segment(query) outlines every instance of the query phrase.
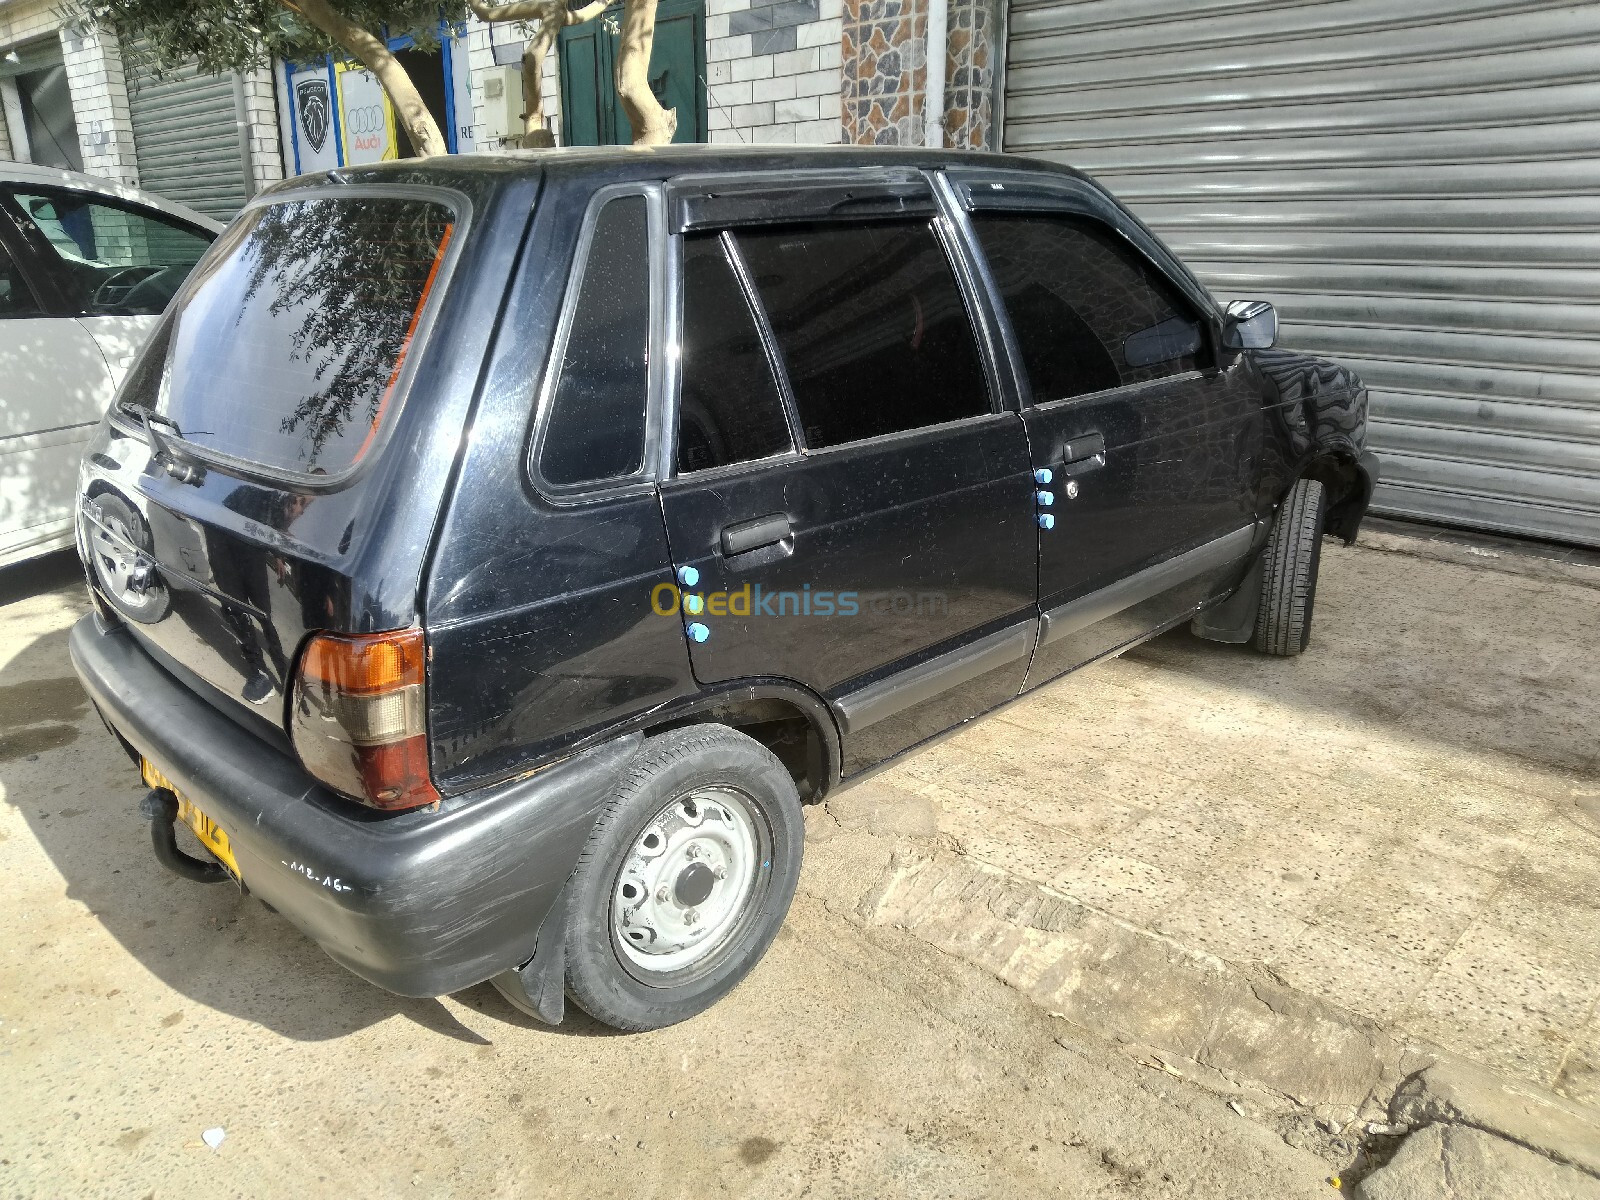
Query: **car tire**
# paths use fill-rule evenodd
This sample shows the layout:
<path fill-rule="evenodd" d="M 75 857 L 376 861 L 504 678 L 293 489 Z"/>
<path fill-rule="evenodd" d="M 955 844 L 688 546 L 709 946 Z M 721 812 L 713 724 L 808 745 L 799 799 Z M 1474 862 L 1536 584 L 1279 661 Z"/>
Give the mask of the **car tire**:
<path fill-rule="evenodd" d="M 1279 656 L 1294 656 L 1304 652 L 1309 642 L 1326 515 L 1326 492 L 1320 480 L 1302 479 L 1296 482 L 1279 508 L 1263 557 L 1263 582 L 1253 641 L 1256 650 Z"/>
<path fill-rule="evenodd" d="M 736 987 L 764 955 L 786 915 L 799 877 L 805 827 L 795 783 L 775 755 L 756 741 L 726 726 L 702 723 L 651 737 L 631 761 L 618 791 L 596 823 L 569 884 L 570 900 L 565 933 L 565 980 L 568 997 L 596 1020 L 623 1031 L 640 1031 L 672 1025 L 700 1013 Z"/>

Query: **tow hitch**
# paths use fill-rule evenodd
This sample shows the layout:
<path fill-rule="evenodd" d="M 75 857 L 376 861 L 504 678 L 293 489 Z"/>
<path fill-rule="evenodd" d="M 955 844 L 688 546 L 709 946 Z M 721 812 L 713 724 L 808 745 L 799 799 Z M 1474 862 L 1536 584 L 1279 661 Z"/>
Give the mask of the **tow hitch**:
<path fill-rule="evenodd" d="M 152 845 L 157 859 L 170 870 L 184 878 L 203 883 L 220 883 L 232 881 L 233 876 L 221 863 L 198 859 L 179 849 L 175 833 L 179 809 L 178 798 L 169 790 L 156 788 L 149 791 L 141 802 L 141 813 L 151 824 Z"/>

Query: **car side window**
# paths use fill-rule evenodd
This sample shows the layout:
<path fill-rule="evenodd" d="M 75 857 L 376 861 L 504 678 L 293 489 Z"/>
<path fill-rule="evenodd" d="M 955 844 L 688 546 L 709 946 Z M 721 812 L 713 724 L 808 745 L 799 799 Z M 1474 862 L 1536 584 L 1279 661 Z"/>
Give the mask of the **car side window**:
<path fill-rule="evenodd" d="M 684 473 L 768 457 L 793 449 L 780 392 L 755 319 L 728 256 L 724 235 L 696 235 L 685 238 L 683 250 L 681 378 L 676 471 Z"/>
<path fill-rule="evenodd" d="M 990 398 L 972 324 L 948 259 L 929 221 L 841 223 L 739 231 L 735 238 L 783 355 L 806 447 L 817 449 L 990 413 Z"/>
<path fill-rule="evenodd" d="M 1195 370 L 1201 364 L 1205 346 L 1202 321 L 1171 283 L 1108 228 L 1094 221 L 1064 216 L 977 213 L 972 223 L 1007 309 L 1036 402 L 1057 400 Z"/>
<path fill-rule="evenodd" d="M 607 201 L 595 221 L 572 307 L 538 459 L 539 474 L 547 482 L 561 487 L 591 484 L 635 475 L 643 466 L 648 378 L 648 354 L 651 275 L 647 199 L 638 194 Z"/>
<path fill-rule="evenodd" d="M 158 315 L 163 311 L 212 241 L 204 232 L 153 213 L 90 200 L 76 193 L 52 190 L 11 192 L 24 218 L 36 228 L 53 253 L 50 271 L 72 312 L 91 315 Z"/>
<path fill-rule="evenodd" d="M 28 284 L 8 250 L 0 245 L 0 318 L 33 316 L 40 315 L 41 311 Z"/>

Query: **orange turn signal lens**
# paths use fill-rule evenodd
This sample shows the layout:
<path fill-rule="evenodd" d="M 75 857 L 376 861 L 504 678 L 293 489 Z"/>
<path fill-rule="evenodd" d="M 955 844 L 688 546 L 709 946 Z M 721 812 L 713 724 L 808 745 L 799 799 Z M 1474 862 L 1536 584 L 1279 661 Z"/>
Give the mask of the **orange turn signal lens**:
<path fill-rule="evenodd" d="M 305 678 L 329 685 L 346 694 L 359 694 L 388 691 L 412 684 L 422 685 L 425 677 L 425 645 L 422 630 L 413 629 L 372 635 L 344 635 L 320 634 L 312 638 L 304 651 L 300 671 Z"/>

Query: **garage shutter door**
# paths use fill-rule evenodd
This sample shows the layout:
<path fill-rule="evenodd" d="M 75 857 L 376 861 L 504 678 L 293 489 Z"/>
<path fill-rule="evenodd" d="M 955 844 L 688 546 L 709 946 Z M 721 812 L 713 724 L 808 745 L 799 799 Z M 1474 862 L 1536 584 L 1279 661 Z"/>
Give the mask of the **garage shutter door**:
<path fill-rule="evenodd" d="M 1285 344 L 1335 357 L 1359 370 L 1372 388 L 1372 444 L 1382 453 L 1386 478 L 1374 506 L 1391 514 L 1600 545 L 1600 81 L 1600 4 L 1515 3 L 1502 0 L 1344 0 L 1322 3 L 1241 3 L 1236 0 L 1023 0 L 1010 7 L 1004 99 L 1003 147 L 1072 163 L 1097 175 L 1157 230 L 1224 298 L 1262 297 L 1281 306 Z"/>
<path fill-rule="evenodd" d="M 234 75 L 214 77 L 189 66 L 158 80 L 136 65 L 130 70 L 129 96 L 139 181 L 144 189 L 185 204 L 219 220 L 229 220 L 250 197 L 249 166 L 240 132 Z"/>

